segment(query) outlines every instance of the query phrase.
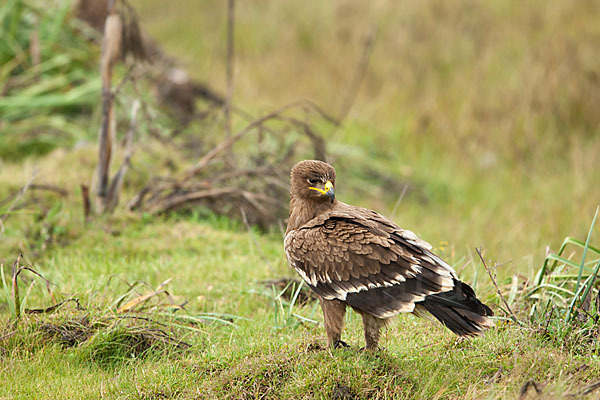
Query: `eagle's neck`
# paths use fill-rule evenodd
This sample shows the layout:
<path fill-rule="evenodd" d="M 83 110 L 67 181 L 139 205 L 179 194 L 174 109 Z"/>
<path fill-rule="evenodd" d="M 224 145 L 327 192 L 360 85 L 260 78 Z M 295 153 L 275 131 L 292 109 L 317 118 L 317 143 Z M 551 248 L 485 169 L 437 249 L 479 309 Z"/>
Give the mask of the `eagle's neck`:
<path fill-rule="evenodd" d="M 317 216 L 324 212 L 331 210 L 336 205 L 337 199 L 332 203 L 328 201 L 316 202 L 308 201 L 292 195 L 290 201 L 290 213 L 286 233 L 299 228 Z"/>

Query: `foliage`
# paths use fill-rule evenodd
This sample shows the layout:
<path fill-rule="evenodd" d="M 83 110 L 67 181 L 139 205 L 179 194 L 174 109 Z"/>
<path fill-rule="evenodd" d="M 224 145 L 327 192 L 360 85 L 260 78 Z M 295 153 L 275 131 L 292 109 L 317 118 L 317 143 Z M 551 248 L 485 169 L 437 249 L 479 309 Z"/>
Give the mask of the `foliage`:
<path fill-rule="evenodd" d="M 531 320 L 544 328 L 544 333 L 553 340 L 566 344 L 570 347 L 583 352 L 599 355 L 600 346 L 598 325 L 600 321 L 600 301 L 599 284 L 597 279 L 600 268 L 600 249 L 591 245 L 590 242 L 600 207 L 596 212 L 593 219 L 585 242 L 571 237 L 565 238 L 558 252 L 549 254 L 536 275 L 532 287 L 527 289 L 525 298 L 533 303 L 529 314 Z M 582 250 L 579 261 L 573 261 L 574 251 L 570 256 L 566 257 L 568 248 Z"/>
<path fill-rule="evenodd" d="M 48 3 L 29 0 L 9 0 L 0 7 L 0 82 L 2 82 L 0 102 L 0 158 L 18 159 L 31 154 L 43 154 L 58 146 L 68 145 L 90 133 L 78 120 L 92 113 L 100 92 L 100 83 L 97 71 L 97 52 L 89 43 L 92 32 L 69 17 L 72 2 L 68 0 L 52 0 Z"/>

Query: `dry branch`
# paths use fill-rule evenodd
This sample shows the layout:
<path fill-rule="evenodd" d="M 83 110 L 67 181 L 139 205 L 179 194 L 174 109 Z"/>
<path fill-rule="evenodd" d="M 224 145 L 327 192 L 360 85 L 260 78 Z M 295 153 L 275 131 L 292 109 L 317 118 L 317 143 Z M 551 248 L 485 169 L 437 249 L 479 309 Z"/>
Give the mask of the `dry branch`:
<path fill-rule="evenodd" d="M 232 146 L 236 142 L 259 126 L 263 124 L 267 121 L 279 117 L 284 112 L 297 107 L 302 106 L 305 102 L 293 102 L 261 117 L 249 123 L 248 125 L 233 136 L 228 138 L 210 151 L 193 167 L 187 171 L 187 176 L 189 177 L 198 174 L 203 169 L 218 155 Z"/>
<path fill-rule="evenodd" d="M 91 209 L 91 204 L 90 200 L 89 189 L 87 185 L 81 183 L 82 198 L 84 217 L 84 222 L 88 222 L 90 217 Z"/>
<path fill-rule="evenodd" d="M 46 191 L 53 192 L 57 194 L 62 197 L 64 197 L 68 196 L 69 192 L 65 189 L 57 186 L 46 184 L 31 184 L 30 186 L 30 190 Z"/>
<path fill-rule="evenodd" d="M 70 299 L 65 300 L 58 303 L 52 306 L 46 308 L 40 309 L 26 309 L 24 310 L 26 314 L 44 314 L 51 313 L 57 310 L 64 305 L 70 302 L 74 302 L 77 310 L 84 310 L 84 309 L 81 305 L 78 299 L 74 298 L 70 298 Z"/>
<path fill-rule="evenodd" d="M 111 162 L 113 157 L 116 132 L 116 122 L 114 106 L 115 97 L 125 83 L 133 79 L 132 72 L 135 64 L 131 64 L 125 76 L 117 86 L 115 90 L 112 89 L 112 80 L 113 70 L 117 62 L 128 54 L 132 54 L 134 59 L 138 60 L 146 58 L 143 42 L 134 10 L 125 0 L 107 0 L 107 15 L 104 25 L 100 63 L 100 72 L 102 84 L 102 110 L 101 125 L 98 140 L 98 156 L 96 202 L 97 213 L 112 212 L 118 203 L 119 194 L 125 173 L 130 163 L 133 136 L 137 125 L 137 114 L 139 107 L 139 101 L 133 103 L 130 127 L 126 137 L 126 153 L 124 162 L 112 179 L 110 177 Z M 84 193 L 84 212 L 89 216 L 89 208 L 86 209 L 85 192 Z"/>
<path fill-rule="evenodd" d="M 510 317 L 515 323 L 520 324 L 520 322 L 511 309 L 503 295 L 497 283 L 495 278 L 495 274 L 489 269 L 483 257 L 480 249 L 476 247 L 476 251 L 483 264 L 486 271 L 490 277 L 493 284 L 496 289 L 497 293 L 506 307 Z"/>
<path fill-rule="evenodd" d="M 113 178 L 111 184 L 107 197 L 106 208 L 107 211 L 112 211 L 117 205 L 119 200 L 119 196 L 123 181 L 123 179 L 131 162 L 131 158 L 133 154 L 133 141 L 134 135 L 137 129 L 137 116 L 140 106 L 140 101 L 134 101 L 131 113 L 130 125 L 126 135 L 125 152 L 124 160 L 118 171 Z"/>
<path fill-rule="evenodd" d="M 324 160 L 326 156 L 325 143 L 309 121 L 289 114 L 292 110 L 314 109 L 310 103 L 302 101 L 289 104 L 252 121 L 234 135 L 224 139 L 210 150 L 195 164 L 177 177 L 154 179 L 129 202 L 130 209 L 137 209 L 154 214 L 190 208 L 200 204 L 216 213 L 230 216 L 242 220 L 249 225 L 257 225 L 264 228 L 280 223 L 287 215 L 288 180 L 289 170 L 298 157 L 298 152 L 310 149 L 312 157 Z M 255 134 L 259 146 L 233 146 L 243 139 L 249 141 L 251 133 Z M 235 168 L 227 160 L 233 156 L 237 160 Z M 268 140 L 270 148 L 265 150 L 261 144 Z M 290 139 L 291 132 L 302 136 L 294 136 Z M 242 149 L 239 154 L 234 153 L 237 148 Z"/>
<path fill-rule="evenodd" d="M 119 58 L 121 53 L 122 30 L 123 31 L 122 21 L 114 6 L 114 2 L 109 2 L 108 16 L 105 21 L 102 45 L 102 53 L 100 63 L 100 71 L 102 83 L 102 111 L 101 126 L 98 143 L 99 147 L 97 177 L 97 206 L 99 212 L 103 212 L 107 209 L 108 195 L 110 180 L 110 168 L 113 150 L 116 124 L 114 113 L 114 98 L 111 87 L 112 75 L 113 69 Z"/>

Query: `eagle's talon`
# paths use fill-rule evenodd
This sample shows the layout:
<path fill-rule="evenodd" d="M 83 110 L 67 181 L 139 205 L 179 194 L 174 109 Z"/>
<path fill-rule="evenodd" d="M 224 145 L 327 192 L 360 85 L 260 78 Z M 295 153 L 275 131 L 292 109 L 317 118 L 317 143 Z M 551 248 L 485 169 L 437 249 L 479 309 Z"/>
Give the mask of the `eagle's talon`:
<path fill-rule="evenodd" d="M 351 346 L 346 343 L 345 342 L 341 340 L 338 340 L 333 343 L 333 348 L 336 349 L 342 348 L 349 349 Z"/>
<path fill-rule="evenodd" d="M 365 351 L 374 352 L 382 352 L 386 350 L 386 348 L 384 347 L 379 346 L 375 348 L 371 348 L 363 347 L 359 349 L 359 352 L 367 352 Z"/>

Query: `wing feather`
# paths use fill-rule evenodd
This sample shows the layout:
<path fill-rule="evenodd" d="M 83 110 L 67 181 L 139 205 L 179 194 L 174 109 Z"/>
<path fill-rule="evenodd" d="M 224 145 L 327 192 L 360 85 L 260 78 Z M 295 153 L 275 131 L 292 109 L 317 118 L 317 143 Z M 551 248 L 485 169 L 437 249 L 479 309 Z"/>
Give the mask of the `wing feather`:
<path fill-rule="evenodd" d="M 431 246 L 417 237 L 414 233 L 400 228 L 384 217 L 372 211 L 341 204 L 342 210 L 334 210 L 320 215 L 298 229 L 290 231 L 285 237 L 285 250 L 290 264 L 313 290 L 326 299 L 339 299 L 358 309 L 364 310 L 383 319 L 401 312 L 413 311 L 415 301 L 422 301 L 428 295 L 452 290 L 456 276 L 453 269 L 430 251 Z"/>

